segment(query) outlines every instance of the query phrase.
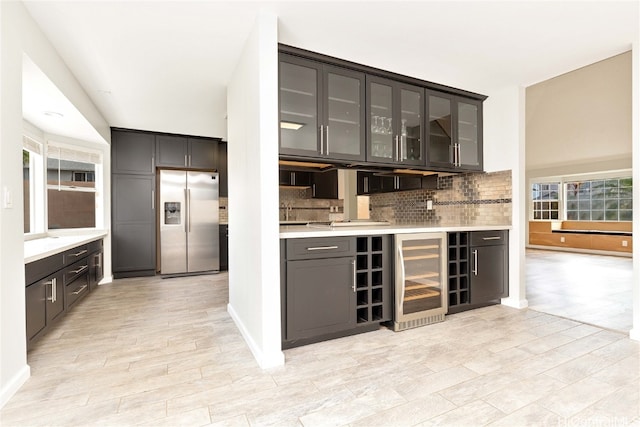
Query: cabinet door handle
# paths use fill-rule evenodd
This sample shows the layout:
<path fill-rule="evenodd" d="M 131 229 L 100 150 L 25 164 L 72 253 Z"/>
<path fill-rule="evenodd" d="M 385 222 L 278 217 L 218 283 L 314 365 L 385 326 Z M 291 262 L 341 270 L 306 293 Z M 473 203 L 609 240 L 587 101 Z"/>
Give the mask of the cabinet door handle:
<path fill-rule="evenodd" d="M 186 153 L 184 156 L 184 166 L 188 166 L 188 158 Z"/>
<path fill-rule="evenodd" d="M 320 125 L 320 154 L 323 155 L 324 155 L 324 126 L 322 125 Z"/>
<path fill-rule="evenodd" d="M 87 287 L 87 285 L 83 285 L 82 287 L 71 293 L 74 295 L 77 295 L 84 291 Z"/>
<path fill-rule="evenodd" d="M 457 145 L 457 166 L 460 167 L 461 165 L 461 147 L 459 142 Z"/>
<path fill-rule="evenodd" d="M 155 210 L 155 191 L 153 190 L 151 190 L 151 196 L 152 206 L 152 210 Z"/>
<path fill-rule="evenodd" d="M 79 269 L 75 270 L 71 270 L 69 271 L 75 274 L 78 274 L 88 268 L 88 265 L 83 265 L 85 266 L 81 266 Z"/>
<path fill-rule="evenodd" d="M 310 247 L 306 248 L 307 250 L 307 251 L 326 250 L 338 249 L 338 246 L 323 246 L 319 247 Z"/>
<path fill-rule="evenodd" d="M 313 184 L 312 187 L 312 197 L 316 197 L 316 184 Z"/>
<path fill-rule="evenodd" d="M 369 193 L 369 178 L 370 177 L 366 176 L 364 178 L 364 193 L 367 194 Z"/>
<path fill-rule="evenodd" d="M 355 294 L 356 291 L 356 278 L 357 274 L 356 273 L 356 261 L 354 258 L 351 262 L 352 266 L 353 276 L 352 289 Z"/>
<path fill-rule="evenodd" d="M 47 298 L 47 300 L 53 302 L 51 303 L 55 303 L 57 300 L 57 280 L 58 279 L 54 278 L 50 281 L 44 283 L 51 286 L 51 297 Z"/>
<path fill-rule="evenodd" d="M 472 251 L 474 259 L 473 265 L 474 263 L 472 270 L 473 274 L 477 276 L 478 274 L 478 250 L 474 250 Z"/>
<path fill-rule="evenodd" d="M 483 237 L 483 240 L 487 241 L 494 240 L 500 240 L 503 238 L 500 236 L 493 236 L 489 237 Z"/>
<path fill-rule="evenodd" d="M 395 139 L 396 151 L 396 161 L 400 161 L 399 148 L 399 139 L 397 134 L 394 139 Z"/>
<path fill-rule="evenodd" d="M 327 124 L 326 129 L 326 154 L 328 155 L 330 154 L 329 147 L 329 127 Z"/>

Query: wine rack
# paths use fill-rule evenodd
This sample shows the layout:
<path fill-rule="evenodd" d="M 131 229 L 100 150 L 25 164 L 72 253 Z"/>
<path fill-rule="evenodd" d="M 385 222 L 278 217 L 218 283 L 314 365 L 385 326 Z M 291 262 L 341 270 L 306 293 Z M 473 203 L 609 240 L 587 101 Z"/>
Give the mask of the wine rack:
<path fill-rule="evenodd" d="M 469 251 L 469 232 L 453 232 L 448 234 L 448 292 L 449 314 L 465 310 L 465 306 L 470 304 Z"/>
<path fill-rule="evenodd" d="M 389 261 L 389 236 L 364 236 L 356 238 L 356 309 L 357 313 L 356 320 L 358 325 L 387 321 L 391 319 L 391 299 L 388 278 L 390 272 Z"/>

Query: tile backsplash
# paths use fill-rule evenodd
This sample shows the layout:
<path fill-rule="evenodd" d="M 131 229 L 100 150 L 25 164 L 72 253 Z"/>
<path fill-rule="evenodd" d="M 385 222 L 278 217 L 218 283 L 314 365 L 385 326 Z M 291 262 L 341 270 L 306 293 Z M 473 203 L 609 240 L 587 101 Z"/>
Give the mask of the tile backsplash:
<path fill-rule="evenodd" d="M 511 170 L 489 173 L 470 173 L 438 177 L 438 190 L 417 190 L 378 194 L 370 196 L 370 215 L 372 220 L 385 220 L 398 224 L 469 225 L 511 225 L 512 195 L 512 187 Z M 433 210 L 427 210 L 427 201 L 432 201 Z"/>

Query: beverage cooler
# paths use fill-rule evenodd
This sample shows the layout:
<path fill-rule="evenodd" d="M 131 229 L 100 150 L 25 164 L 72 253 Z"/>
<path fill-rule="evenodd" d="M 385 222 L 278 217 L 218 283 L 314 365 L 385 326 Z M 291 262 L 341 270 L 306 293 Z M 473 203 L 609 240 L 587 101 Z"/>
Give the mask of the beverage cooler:
<path fill-rule="evenodd" d="M 397 331 L 443 321 L 448 307 L 446 280 L 446 233 L 417 233 L 413 234 L 401 234 L 395 235 L 395 293 L 394 330 Z"/>

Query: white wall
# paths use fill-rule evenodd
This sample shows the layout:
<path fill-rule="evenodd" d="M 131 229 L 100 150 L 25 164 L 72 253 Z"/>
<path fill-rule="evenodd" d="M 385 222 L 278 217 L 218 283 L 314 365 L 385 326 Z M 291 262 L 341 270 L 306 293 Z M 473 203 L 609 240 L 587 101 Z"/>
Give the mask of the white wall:
<path fill-rule="evenodd" d="M 631 79 L 631 51 L 621 54 L 536 84 L 526 89 L 526 167 L 528 177 L 554 176 L 631 168 Z"/>
<path fill-rule="evenodd" d="M 0 1 L 0 187 L 8 189 L 13 194 L 13 209 L 0 208 L 0 407 L 4 404 L 27 379 L 30 373 L 26 358 L 25 306 L 23 235 L 22 170 L 22 68 L 23 52 L 28 55 L 99 132 L 106 141 L 110 141 L 109 127 L 82 88 L 24 8 L 23 3 Z"/>
<path fill-rule="evenodd" d="M 488 94 L 488 98 L 483 104 L 484 152 L 484 169 L 488 172 L 507 170 L 512 170 L 512 228 L 509 241 L 509 298 L 501 300 L 503 304 L 518 308 L 527 307 L 528 303 L 526 299 L 524 267 L 524 244 L 526 236 L 526 223 L 525 219 L 526 209 L 525 172 L 524 164 L 525 160 L 524 115 L 524 89 L 514 86 L 504 88 Z"/>
<path fill-rule="evenodd" d="M 244 337 L 260 366 L 264 368 L 284 364 L 284 356 L 281 349 L 279 241 L 278 206 L 278 83 L 277 18 L 269 14 L 260 14 L 247 41 L 228 88 L 227 103 L 228 118 L 229 230 L 229 301 L 228 310 Z"/>
<path fill-rule="evenodd" d="M 638 239 L 638 230 L 640 230 L 640 142 L 640 41 L 636 40 L 632 48 L 632 136 L 633 180 L 634 184 L 633 189 L 634 208 L 633 215 L 633 228 L 635 232 L 633 239 L 633 325 L 630 335 L 632 339 L 640 341 L 640 239 Z"/>

